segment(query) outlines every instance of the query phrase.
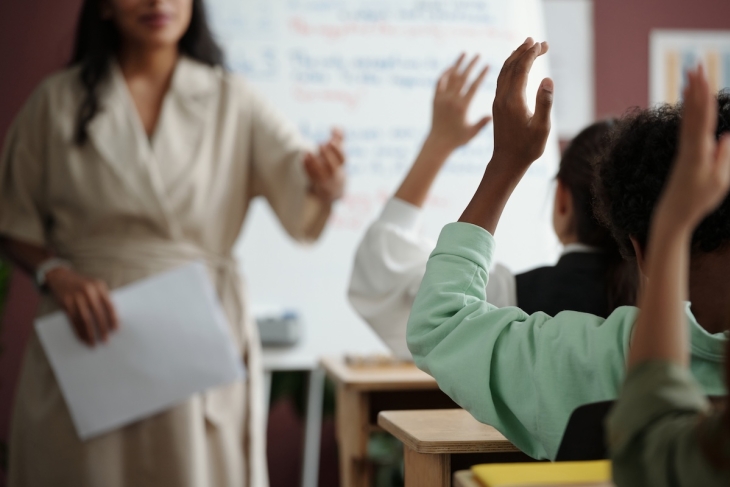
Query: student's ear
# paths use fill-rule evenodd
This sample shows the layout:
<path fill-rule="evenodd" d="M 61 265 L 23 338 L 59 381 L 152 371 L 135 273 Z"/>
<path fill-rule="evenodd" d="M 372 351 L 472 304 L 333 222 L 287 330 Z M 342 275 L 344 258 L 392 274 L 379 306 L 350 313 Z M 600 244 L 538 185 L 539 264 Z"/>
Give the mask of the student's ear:
<path fill-rule="evenodd" d="M 630 237 L 630 240 L 635 253 L 636 257 L 637 266 L 641 275 L 645 276 L 644 267 L 645 269 L 645 260 L 644 251 L 639 243 L 635 237 Z"/>
<path fill-rule="evenodd" d="M 555 207 L 556 211 L 561 215 L 565 215 L 572 212 L 573 203 L 571 194 L 568 188 L 558 179 L 557 184 L 555 200 Z"/>

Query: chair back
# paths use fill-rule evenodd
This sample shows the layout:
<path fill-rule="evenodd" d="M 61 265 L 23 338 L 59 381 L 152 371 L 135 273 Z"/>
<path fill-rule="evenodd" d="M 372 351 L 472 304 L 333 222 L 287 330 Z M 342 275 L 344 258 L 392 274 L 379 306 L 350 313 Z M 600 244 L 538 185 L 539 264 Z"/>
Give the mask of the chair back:
<path fill-rule="evenodd" d="M 572 414 L 567 425 L 555 461 L 583 461 L 607 459 L 609 455 L 606 442 L 604 422 L 615 401 L 605 401 L 601 402 L 588 404 L 578 407 Z"/>

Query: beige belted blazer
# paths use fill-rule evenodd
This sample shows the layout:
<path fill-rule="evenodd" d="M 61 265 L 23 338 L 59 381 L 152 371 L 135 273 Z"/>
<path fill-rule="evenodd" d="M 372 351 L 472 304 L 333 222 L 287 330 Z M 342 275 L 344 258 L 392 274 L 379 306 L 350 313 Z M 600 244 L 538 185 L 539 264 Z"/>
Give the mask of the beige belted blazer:
<path fill-rule="evenodd" d="M 245 298 L 232 251 L 252 198 L 263 194 L 289 234 L 300 241 L 318 238 L 331 210 L 309 194 L 301 157 L 310 146 L 238 76 L 182 57 L 177 64 L 154 135 L 148 139 L 117 64 L 100 90 L 101 110 L 89 125 L 89 141 L 79 148 L 73 141 L 76 114 L 83 93 L 78 80 L 78 69 L 68 69 L 47 79 L 32 95 L 9 131 L 0 161 L 0 235 L 51 248 L 83 274 L 104 280 L 112 289 L 199 258 L 206 261 L 249 373 L 246 381 L 198 395 L 165 412 L 83 443 L 78 439 L 52 371 L 35 335 L 26 350 L 16 397 L 10 444 L 10 486 L 19 486 L 256 487 L 267 486 L 260 344 L 255 327 L 246 312 Z M 51 297 L 44 297 L 39 314 L 57 309 Z"/>

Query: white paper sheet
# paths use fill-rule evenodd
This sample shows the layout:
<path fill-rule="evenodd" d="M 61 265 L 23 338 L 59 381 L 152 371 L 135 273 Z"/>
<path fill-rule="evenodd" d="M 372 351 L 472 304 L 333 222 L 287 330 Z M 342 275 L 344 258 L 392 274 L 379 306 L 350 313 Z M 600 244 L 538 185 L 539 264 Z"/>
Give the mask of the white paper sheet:
<path fill-rule="evenodd" d="M 235 348 L 228 323 L 203 264 L 194 263 L 137 282 L 113 292 L 112 298 L 120 319 L 120 329 L 112 335 L 107 343 L 90 348 L 76 337 L 65 314 L 58 312 L 38 319 L 35 324 L 41 343 L 48 357 L 68 406 L 79 437 L 84 440 L 112 430 L 165 410 L 197 393 L 242 379 L 244 375 L 243 365 Z"/>

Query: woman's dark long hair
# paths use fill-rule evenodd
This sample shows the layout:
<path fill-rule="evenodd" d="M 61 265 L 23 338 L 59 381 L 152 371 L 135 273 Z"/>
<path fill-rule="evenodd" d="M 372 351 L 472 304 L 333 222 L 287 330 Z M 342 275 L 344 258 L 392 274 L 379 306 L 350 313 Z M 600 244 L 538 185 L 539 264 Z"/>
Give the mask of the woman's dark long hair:
<path fill-rule="evenodd" d="M 74 49 L 70 65 L 80 65 L 80 80 L 86 94 L 79 107 L 74 141 L 79 145 L 83 145 L 88 138 L 87 127 L 99 110 L 98 90 L 100 85 L 108 75 L 112 58 L 116 55 L 120 46 L 120 34 L 111 19 L 103 19 L 101 9 L 104 0 L 85 0 L 81 9 L 76 32 Z M 208 24 L 203 0 L 193 0 L 191 22 L 178 44 L 180 53 L 210 66 L 223 65 L 223 52 L 215 41 Z"/>
<path fill-rule="evenodd" d="M 604 282 L 607 295 L 608 315 L 618 306 L 635 305 L 638 280 L 638 276 L 635 263 L 625 260 L 620 253 L 619 247 L 609 230 L 596 217 L 593 210 L 593 196 L 592 189 L 594 177 L 594 162 L 602 153 L 606 145 L 606 141 L 615 120 L 604 120 L 592 124 L 577 135 L 566 149 L 561 159 L 559 171 L 556 177 L 569 191 L 572 197 L 574 209 L 574 229 L 580 243 L 601 249 L 607 260 L 607 265 Z"/>

